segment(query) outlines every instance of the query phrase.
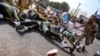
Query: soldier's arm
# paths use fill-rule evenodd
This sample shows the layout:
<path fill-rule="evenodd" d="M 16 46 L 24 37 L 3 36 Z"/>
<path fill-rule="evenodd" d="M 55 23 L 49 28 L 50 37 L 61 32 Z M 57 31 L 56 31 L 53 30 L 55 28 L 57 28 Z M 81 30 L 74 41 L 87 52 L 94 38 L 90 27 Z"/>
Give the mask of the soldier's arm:
<path fill-rule="evenodd" d="M 78 27 L 74 27 L 77 29 L 81 27 L 85 27 L 87 25 L 84 24 Z"/>
<path fill-rule="evenodd" d="M 95 29 L 93 29 L 97 32 L 99 27 L 97 23 L 95 23 Z"/>
<path fill-rule="evenodd" d="M 14 14 L 15 18 L 19 21 L 20 20 L 17 14 L 17 12 L 15 8 L 14 10 Z"/>

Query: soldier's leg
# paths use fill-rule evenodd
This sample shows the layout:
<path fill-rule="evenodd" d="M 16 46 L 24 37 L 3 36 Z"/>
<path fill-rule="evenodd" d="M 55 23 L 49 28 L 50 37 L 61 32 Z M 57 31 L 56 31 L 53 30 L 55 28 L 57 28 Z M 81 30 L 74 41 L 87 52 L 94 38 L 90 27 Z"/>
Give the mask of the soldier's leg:
<path fill-rule="evenodd" d="M 39 25 L 38 25 L 37 21 L 33 21 L 27 22 L 23 21 L 21 22 L 15 22 L 16 26 L 16 30 L 22 31 L 23 29 L 23 31 L 32 30 L 34 28 L 38 29 Z"/>
<path fill-rule="evenodd" d="M 37 21 L 22 21 L 20 22 L 14 22 L 16 26 L 20 26 L 22 25 L 29 26 L 37 24 L 36 25 L 38 24 Z"/>
<path fill-rule="evenodd" d="M 56 38 L 55 40 L 59 42 L 60 44 L 61 42 L 61 48 L 69 48 L 69 46 L 68 46 L 66 41 L 61 39 L 61 37 L 59 35 L 49 31 L 50 30 L 46 31 L 45 35 L 53 39 Z M 54 37 L 54 38 L 51 37 L 55 36 Z"/>
<path fill-rule="evenodd" d="M 6 9 L 2 3 L 0 3 L 0 14 L 4 15 L 3 16 L 3 20 L 7 19 L 6 18 L 7 15 L 8 17 L 6 10 Z"/>
<path fill-rule="evenodd" d="M 51 34 L 54 38 L 56 40 L 59 42 L 61 42 L 63 40 L 60 35 L 61 34 L 53 33 L 55 32 L 50 32 Z"/>
<path fill-rule="evenodd" d="M 26 21 L 27 22 L 23 21 L 22 20 L 21 25 L 29 26 L 37 24 L 36 25 L 38 24 L 37 21 L 28 21 L 30 22 Z"/>
<path fill-rule="evenodd" d="M 95 36 L 96 38 L 95 33 L 91 38 L 91 45 L 93 43 Z"/>
<path fill-rule="evenodd" d="M 88 37 L 86 37 L 85 41 L 85 45 L 89 45 L 90 43 L 88 42 L 90 42 Z"/>

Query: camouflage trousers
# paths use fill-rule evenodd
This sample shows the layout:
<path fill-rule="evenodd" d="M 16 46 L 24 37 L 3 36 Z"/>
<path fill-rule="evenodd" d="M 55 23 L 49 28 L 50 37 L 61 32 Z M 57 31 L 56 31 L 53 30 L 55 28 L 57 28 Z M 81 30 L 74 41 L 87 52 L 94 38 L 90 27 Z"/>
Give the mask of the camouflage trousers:
<path fill-rule="evenodd" d="M 95 33 L 88 33 L 88 32 L 84 34 L 85 40 L 85 45 L 88 45 L 93 43 L 95 37 Z"/>

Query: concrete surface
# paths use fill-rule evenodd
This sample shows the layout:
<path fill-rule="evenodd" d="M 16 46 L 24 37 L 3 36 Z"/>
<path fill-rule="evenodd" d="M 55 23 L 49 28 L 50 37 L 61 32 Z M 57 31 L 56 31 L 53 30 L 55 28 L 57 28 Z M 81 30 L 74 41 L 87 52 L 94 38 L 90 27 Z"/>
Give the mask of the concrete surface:
<path fill-rule="evenodd" d="M 52 49 L 56 49 L 54 48 L 58 49 L 58 55 L 61 56 L 71 56 L 65 51 L 64 51 L 60 48 L 60 44 L 58 42 L 51 40 L 49 40 L 49 39 L 38 32 L 36 31 L 26 33 L 22 35 L 21 35 L 17 32 L 16 32 L 15 28 L 14 28 L 7 24 L 0 24 L 0 56 L 46 56 L 46 52 Z M 83 53 L 79 53 L 76 51 L 73 53 L 77 56 L 93 56 L 94 52 L 98 50 L 100 50 L 100 41 L 95 39 L 94 43 L 91 45 L 86 47 L 86 50 L 89 52 L 85 54 Z M 69 50 L 67 49 L 66 49 L 67 51 Z"/>

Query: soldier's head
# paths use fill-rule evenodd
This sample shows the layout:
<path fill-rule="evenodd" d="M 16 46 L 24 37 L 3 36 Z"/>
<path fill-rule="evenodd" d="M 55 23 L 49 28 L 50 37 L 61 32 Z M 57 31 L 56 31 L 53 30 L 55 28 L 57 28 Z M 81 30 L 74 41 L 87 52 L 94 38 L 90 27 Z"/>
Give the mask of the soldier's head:
<path fill-rule="evenodd" d="M 88 21 L 88 23 L 92 23 L 95 22 L 96 16 L 95 15 L 91 15 Z"/>
<path fill-rule="evenodd" d="M 28 15 L 31 15 L 33 11 L 31 10 L 29 10 L 28 13 Z"/>

